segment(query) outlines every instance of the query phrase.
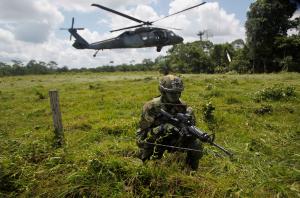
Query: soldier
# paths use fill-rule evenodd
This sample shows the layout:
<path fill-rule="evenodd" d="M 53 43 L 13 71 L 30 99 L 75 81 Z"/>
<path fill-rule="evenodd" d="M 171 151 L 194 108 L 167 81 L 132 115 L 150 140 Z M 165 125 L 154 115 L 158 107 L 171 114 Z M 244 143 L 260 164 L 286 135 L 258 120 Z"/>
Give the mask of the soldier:
<path fill-rule="evenodd" d="M 194 149 L 199 151 L 194 151 L 188 150 L 186 160 L 187 165 L 194 170 L 198 169 L 199 160 L 202 156 L 202 152 L 203 148 L 201 143 L 199 140 L 189 136 L 182 136 L 178 128 L 162 120 L 160 112 L 160 108 L 173 115 L 177 113 L 188 113 L 191 117 L 193 124 L 195 124 L 195 117 L 191 108 L 187 106 L 184 102 L 180 100 L 181 93 L 184 89 L 183 83 L 181 79 L 173 75 L 167 75 L 162 78 L 159 83 L 159 90 L 161 94 L 160 96 L 151 100 L 144 105 L 142 114 L 137 133 L 137 144 L 139 148 L 139 152 L 138 157 L 143 161 L 151 159 L 158 159 L 162 158 L 164 151 L 167 150 L 171 152 L 176 149 L 165 146 L 154 145 L 156 144 L 165 145 Z"/>

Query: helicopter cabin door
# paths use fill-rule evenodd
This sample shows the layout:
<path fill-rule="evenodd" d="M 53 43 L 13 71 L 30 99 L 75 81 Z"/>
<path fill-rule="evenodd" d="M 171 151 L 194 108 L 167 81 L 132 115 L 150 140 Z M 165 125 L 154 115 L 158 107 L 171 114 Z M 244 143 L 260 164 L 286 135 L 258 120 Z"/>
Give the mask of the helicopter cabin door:
<path fill-rule="evenodd" d="M 156 41 L 158 45 L 164 45 L 168 40 L 168 38 L 166 32 L 161 30 L 157 30 L 155 31 L 154 32 L 154 36 L 155 34 Z"/>
<path fill-rule="evenodd" d="M 150 47 L 152 47 L 154 43 L 154 38 L 151 34 L 150 32 L 145 32 L 141 34 L 141 39 L 143 43 L 143 46 Z"/>

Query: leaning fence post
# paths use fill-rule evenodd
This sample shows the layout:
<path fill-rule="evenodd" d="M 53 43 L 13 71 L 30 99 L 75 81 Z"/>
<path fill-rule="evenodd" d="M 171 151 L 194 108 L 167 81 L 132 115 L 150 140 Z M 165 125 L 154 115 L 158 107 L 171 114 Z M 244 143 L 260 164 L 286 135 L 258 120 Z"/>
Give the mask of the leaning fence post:
<path fill-rule="evenodd" d="M 55 133 L 54 140 L 55 146 L 57 146 L 59 147 L 63 145 L 64 141 L 63 127 L 62 123 L 62 119 L 60 110 L 59 99 L 58 91 L 56 90 L 51 90 L 49 91 L 50 103 L 53 117 L 54 133 Z"/>

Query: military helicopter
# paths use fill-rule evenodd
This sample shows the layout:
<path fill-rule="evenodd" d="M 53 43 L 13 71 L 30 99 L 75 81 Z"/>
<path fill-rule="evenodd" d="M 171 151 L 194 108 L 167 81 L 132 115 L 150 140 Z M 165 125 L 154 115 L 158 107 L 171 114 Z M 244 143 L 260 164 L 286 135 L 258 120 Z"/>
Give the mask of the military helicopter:
<path fill-rule="evenodd" d="M 107 49 L 130 48 L 156 47 L 157 52 L 160 52 L 163 47 L 169 45 L 174 45 L 183 42 L 183 37 L 176 35 L 171 29 L 179 30 L 175 28 L 168 28 L 166 29 L 158 27 L 150 27 L 156 22 L 162 20 L 169 17 L 205 4 L 207 2 L 203 2 L 196 5 L 166 16 L 162 18 L 158 19 L 154 21 L 144 21 L 128 15 L 109 8 L 103 6 L 98 4 L 93 4 L 91 5 L 118 15 L 134 21 L 141 24 L 122 28 L 110 31 L 110 32 L 114 32 L 124 30 L 135 28 L 133 31 L 129 30 L 122 33 L 119 36 L 105 40 L 99 41 L 100 42 L 89 43 L 77 33 L 77 30 L 84 30 L 84 28 L 74 28 L 74 16 L 72 20 L 71 28 L 61 28 L 61 30 L 68 30 L 70 33 L 70 40 L 72 39 L 72 35 L 76 39 L 72 46 L 77 49 L 92 49 L 96 50 L 95 54 L 93 55 L 95 58 L 100 49 L 101 50 Z"/>

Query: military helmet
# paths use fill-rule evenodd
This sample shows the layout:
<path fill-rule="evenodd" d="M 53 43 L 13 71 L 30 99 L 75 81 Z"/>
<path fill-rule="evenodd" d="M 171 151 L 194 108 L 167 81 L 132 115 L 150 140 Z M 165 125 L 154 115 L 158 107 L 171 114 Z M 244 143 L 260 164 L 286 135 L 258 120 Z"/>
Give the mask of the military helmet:
<path fill-rule="evenodd" d="M 162 77 L 159 82 L 159 89 L 161 93 L 166 92 L 182 92 L 184 89 L 183 83 L 181 79 L 179 77 L 172 75 L 167 75 L 163 77 Z"/>

